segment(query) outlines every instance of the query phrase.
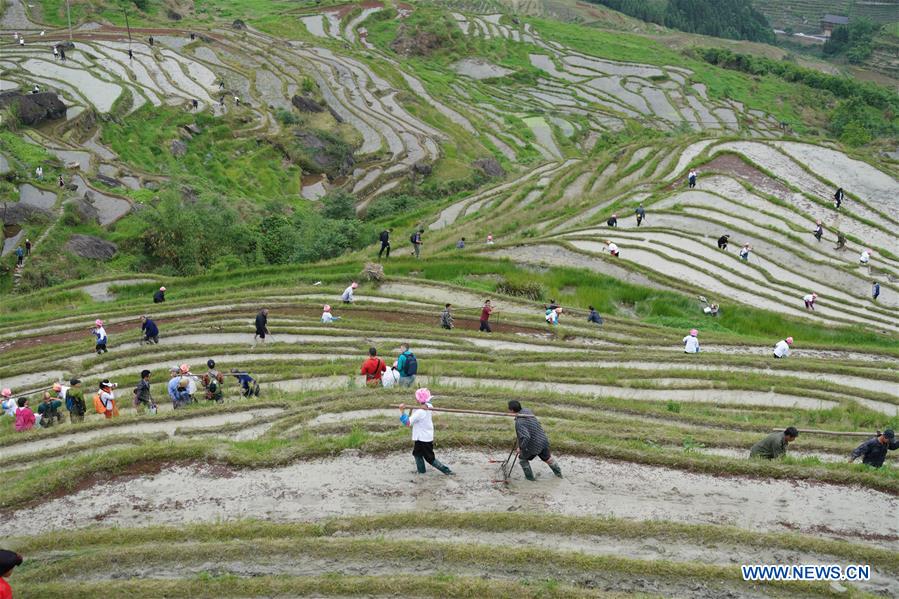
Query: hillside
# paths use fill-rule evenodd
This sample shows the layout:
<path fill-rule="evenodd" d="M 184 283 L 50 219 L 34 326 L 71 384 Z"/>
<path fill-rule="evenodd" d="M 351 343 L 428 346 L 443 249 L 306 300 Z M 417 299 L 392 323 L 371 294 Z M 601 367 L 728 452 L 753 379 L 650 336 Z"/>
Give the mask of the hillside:
<path fill-rule="evenodd" d="M 819 35 L 821 19 L 827 14 L 845 16 L 851 19 L 867 19 L 879 24 L 885 24 L 896 21 L 899 13 L 899 1 L 895 0 L 795 0 L 787 3 L 777 0 L 753 0 L 753 4 L 768 20 L 774 28 Z"/>
<path fill-rule="evenodd" d="M 81 381 L 87 414 L 60 404 L 61 421 L 28 427 L 28 414 L 5 402 L 0 421 L 0 546 L 25 558 L 8 577 L 17 597 L 585 597 L 890 597 L 899 583 L 899 451 L 889 451 L 881 468 L 847 460 L 859 444 L 899 424 L 899 96 L 890 89 L 740 52 L 739 45 L 704 47 L 685 33 L 677 45 L 652 39 L 670 34 L 586 2 L 485 0 L 395 3 L 72 1 L 71 45 L 64 0 L 6 0 L 0 12 L 0 211 L 5 229 L 0 305 L 0 389 L 34 409 Z M 870 564 L 867 580 L 747 582 L 740 564 Z M 429 458 L 428 426 L 404 427 L 397 404 L 415 405 L 419 388 L 431 390 L 433 423 L 434 465 L 416 464 L 412 451 Z M 408 386 L 371 384 L 360 369 L 374 347 L 373 371 L 408 358 L 410 348 L 418 368 Z M 513 399 L 537 415 L 554 460 L 517 461 L 540 437 L 509 412 Z M 803 431 L 777 460 L 748 458 L 754 443 L 789 426 Z M 114 401 L 118 414 L 107 419 L 94 404 L 103 379 L 119 384 L 96 401 Z M 242 376 L 250 376 L 259 393 L 243 396 Z M 158 337 L 141 328 L 142 316 L 158 325 Z M 422 234 L 418 258 L 409 236 Z M 389 231 L 387 256 L 378 238 Z"/>

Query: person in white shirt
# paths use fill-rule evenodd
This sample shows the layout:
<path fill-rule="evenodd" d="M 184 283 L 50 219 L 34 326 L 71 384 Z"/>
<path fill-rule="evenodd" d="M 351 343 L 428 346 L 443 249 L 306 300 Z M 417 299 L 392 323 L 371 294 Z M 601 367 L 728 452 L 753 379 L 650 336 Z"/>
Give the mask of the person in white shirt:
<path fill-rule="evenodd" d="M 416 409 L 409 408 L 409 414 L 406 414 L 405 404 L 400 404 L 401 415 L 400 420 L 403 425 L 412 428 L 412 437 L 414 444 L 413 453 L 418 474 L 426 473 L 425 461 L 426 462 L 446 475 L 453 475 L 454 473 L 450 468 L 436 459 L 433 451 L 434 431 L 431 408 L 431 392 L 425 388 L 420 388 L 415 393 L 415 397 L 420 407 Z"/>
<path fill-rule="evenodd" d="M 741 249 L 739 253 L 740 258 L 745 261 L 748 261 L 751 250 L 752 252 L 752 248 L 747 242 Z"/>
<path fill-rule="evenodd" d="M 349 286 L 347 287 L 341 296 L 341 300 L 346 304 L 354 302 L 354 290 L 358 288 L 358 283 L 354 282 Z"/>
<path fill-rule="evenodd" d="M 103 408 L 103 414 L 106 419 L 110 419 L 119 414 L 115 403 L 114 390 L 117 386 L 117 385 L 104 379 L 99 386 L 99 398 Z"/>
<path fill-rule="evenodd" d="M 331 306 L 327 304 L 323 306 L 323 313 L 321 317 L 321 322 L 325 324 L 330 324 L 339 319 L 341 317 L 334 316 L 331 312 Z"/>
<path fill-rule="evenodd" d="M 618 245 L 613 242 L 607 239 L 606 244 L 611 255 L 615 257 L 619 257 L 619 250 Z"/>
<path fill-rule="evenodd" d="M 804 303 L 807 310 L 814 310 L 814 305 L 817 298 L 817 294 L 813 292 L 813 293 L 805 295 L 803 298 Z"/>
<path fill-rule="evenodd" d="M 12 391 L 8 388 L 4 388 L 0 393 L 0 397 L 2 397 L 2 402 L 0 402 L 0 406 L 4 414 L 8 416 L 15 417 L 15 414 L 18 407 L 17 402 L 12 396 Z"/>
<path fill-rule="evenodd" d="M 868 264 L 870 259 L 871 250 L 869 249 L 864 249 L 861 253 L 860 257 L 859 258 L 859 262 L 862 264 Z"/>
<path fill-rule="evenodd" d="M 383 388 L 391 388 L 395 386 L 398 382 L 400 378 L 400 374 L 395 365 L 388 368 L 382 375 L 381 380 L 381 384 Z"/>
<path fill-rule="evenodd" d="M 785 358 L 789 356 L 790 352 L 790 348 L 793 343 L 793 337 L 787 337 L 786 339 L 780 341 L 775 345 L 774 352 L 774 358 Z"/>
<path fill-rule="evenodd" d="M 684 345 L 684 353 L 700 353 L 700 345 L 698 339 L 698 329 L 692 329 L 689 335 L 684 337 L 683 341 Z"/>

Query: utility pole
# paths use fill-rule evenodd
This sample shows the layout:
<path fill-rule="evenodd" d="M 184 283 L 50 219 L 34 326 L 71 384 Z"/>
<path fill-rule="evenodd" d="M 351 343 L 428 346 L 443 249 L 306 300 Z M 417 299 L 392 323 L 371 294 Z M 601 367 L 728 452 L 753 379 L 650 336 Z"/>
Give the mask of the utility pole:
<path fill-rule="evenodd" d="M 131 35 L 129 22 L 128 18 L 126 5 L 122 5 L 124 16 L 125 16 L 126 26 L 128 34 L 129 44 L 129 48 L 130 48 L 132 40 L 131 39 Z"/>
<path fill-rule="evenodd" d="M 70 41 L 72 41 L 73 37 L 71 21 L 70 5 L 70 1 L 66 0 L 67 14 Z"/>

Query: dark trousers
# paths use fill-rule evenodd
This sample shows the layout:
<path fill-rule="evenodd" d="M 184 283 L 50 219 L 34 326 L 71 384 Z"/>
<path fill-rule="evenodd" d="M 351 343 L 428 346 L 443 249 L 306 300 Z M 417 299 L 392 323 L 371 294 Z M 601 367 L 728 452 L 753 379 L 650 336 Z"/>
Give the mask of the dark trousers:
<path fill-rule="evenodd" d="M 413 456 L 424 459 L 424 461 L 433 466 L 435 460 L 435 456 L 433 448 L 433 441 L 429 442 L 421 441 L 414 441 Z"/>
<path fill-rule="evenodd" d="M 535 457 L 539 457 L 542 461 L 546 462 L 551 458 L 551 454 L 550 449 L 548 444 L 546 444 L 539 453 L 528 453 L 522 452 L 519 456 L 519 460 L 526 461 L 532 461 Z"/>
<path fill-rule="evenodd" d="M 380 250 L 378 255 L 380 260 L 382 255 L 385 251 L 386 249 L 386 257 L 389 258 L 390 252 L 390 246 L 389 242 L 383 242 L 382 241 Z"/>
<path fill-rule="evenodd" d="M 23 262 L 24 256 L 17 256 L 17 265 L 20 266 L 24 263 Z"/>
<path fill-rule="evenodd" d="M 641 224 L 643 219 L 643 217 L 638 215 L 636 218 L 637 218 L 637 224 L 638 228 Z"/>
<path fill-rule="evenodd" d="M 108 352 L 107 346 L 106 342 L 100 343 L 98 342 L 95 347 L 95 349 L 98 354 L 102 352 Z"/>
<path fill-rule="evenodd" d="M 696 183 L 696 179 L 694 178 L 690 178 L 689 181 L 689 188 L 695 188 Z"/>
<path fill-rule="evenodd" d="M 158 344 L 158 336 L 153 336 L 145 335 L 144 340 L 142 340 L 146 343 L 151 343 Z"/>
<path fill-rule="evenodd" d="M 480 322 L 480 326 L 479 331 L 482 332 L 492 332 L 492 330 L 489 324 L 489 321 L 485 320 L 481 320 Z"/>

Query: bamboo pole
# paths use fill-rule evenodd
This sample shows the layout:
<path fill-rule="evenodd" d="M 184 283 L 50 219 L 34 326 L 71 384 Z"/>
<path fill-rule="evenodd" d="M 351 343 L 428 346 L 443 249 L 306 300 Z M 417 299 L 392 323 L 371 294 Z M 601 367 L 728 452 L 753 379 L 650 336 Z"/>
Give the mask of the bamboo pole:
<path fill-rule="evenodd" d="M 491 416 L 514 417 L 528 418 L 537 416 L 530 414 L 517 414 L 502 412 L 458 409 L 442 408 L 428 408 L 421 406 L 406 405 L 403 409 L 430 409 L 431 411 L 468 414 Z M 399 408 L 401 404 L 391 404 L 390 407 Z"/>
<path fill-rule="evenodd" d="M 837 436 L 874 437 L 875 433 L 865 432 L 841 431 L 831 431 L 811 429 L 798 429 L 800 434 L 815 434 Z M 776 428 L 771 431 L 774 432 L 783 432 L 784 428 Z"/>

